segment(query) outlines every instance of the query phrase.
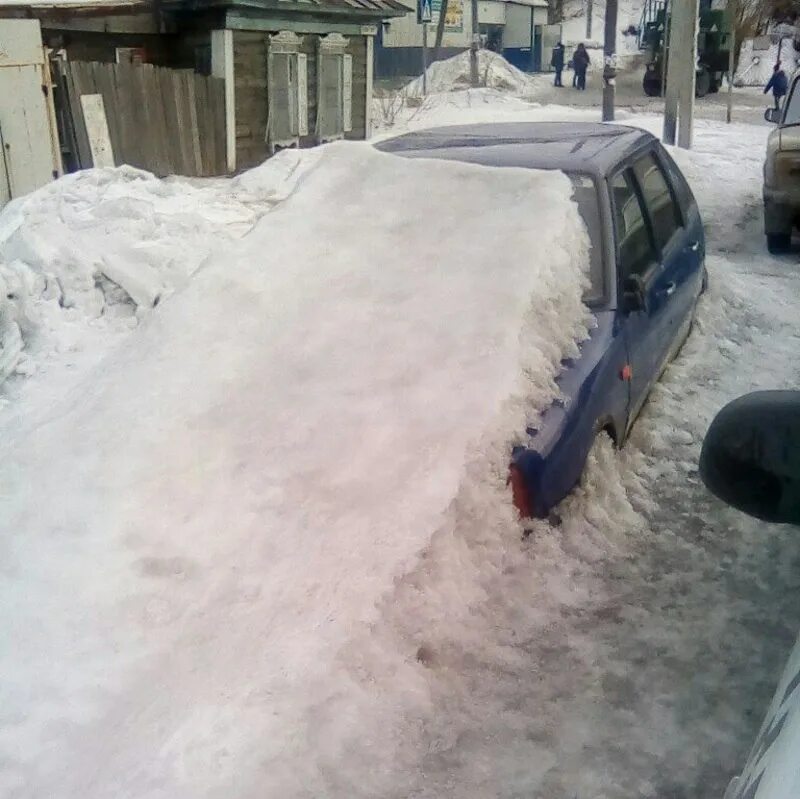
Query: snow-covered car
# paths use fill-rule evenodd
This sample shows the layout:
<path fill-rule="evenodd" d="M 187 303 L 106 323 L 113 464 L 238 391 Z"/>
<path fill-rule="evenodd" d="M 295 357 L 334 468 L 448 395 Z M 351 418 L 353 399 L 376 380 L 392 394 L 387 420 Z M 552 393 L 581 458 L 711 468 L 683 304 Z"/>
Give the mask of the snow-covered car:
<path fill-rule="evenodd" d="M 744 396 L 724 407 L 712 423 L 704 442 L 700 464 L 701 475 L 707 487 L 723 501 L 757 518 L 772 522 L 800 524 L 800 391 L 764 391 Z M 723 799 L 796 799 L 800 794 L 800 637 L 788 660 L 765 718 L 742 772 L 731 781 Z"/>
<path fill-rule="evenodd" d="M 410 134 L 384 143 L 381 149 L 409 157 L 450 159 L 497 167 L 561 170 L 571 178 L 577 203 L 591 238 L 590 286 L 584 298 L 598 321 L 588 340 L 582 344 L 579 357 L 565 360 L 557 380 L 562 395 L 542 414 L 540 426 L 527 428 L 527 443 L 514 449 L 510 478 L 517 508 L 523 516 L 545 517 L 572 489 L 580 479 L 589 452 L 597 436 L 606 432 L 620 446 L 625 440 L 652 387 L 690 332 L 698 299 L 705 285 L 705 238 L 701 216 L 689 186 L 671 157 L 653 136 L 639 129 L 596 124 L 536 123 L 443 128 Z"/>
<path fill-rule="evenodd" d="M 769 251 L 774 254 L 785 252 L 790 246 L 792 232 L 800 221 L 800 92 L 798 88 L 799 76 L 793 80 L 787 99 L 782 110 L 768 109 L 766 119 L 779 124 L 768 137 L 764 173 L 763 191 L 765 232 Z"/>

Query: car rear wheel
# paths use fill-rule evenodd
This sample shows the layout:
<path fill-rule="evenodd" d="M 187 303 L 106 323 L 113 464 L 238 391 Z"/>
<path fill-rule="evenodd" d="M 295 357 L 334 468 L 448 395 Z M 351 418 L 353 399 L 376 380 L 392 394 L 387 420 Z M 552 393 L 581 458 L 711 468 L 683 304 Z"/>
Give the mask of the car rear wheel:
<path fill-rule="evenodd" d="M 767 245 L 768 251 L 772 254 L 782 254 L 789 251 L 791 244 L 791 234 L 787 233 L 772 233 L 767 235 Z"/>

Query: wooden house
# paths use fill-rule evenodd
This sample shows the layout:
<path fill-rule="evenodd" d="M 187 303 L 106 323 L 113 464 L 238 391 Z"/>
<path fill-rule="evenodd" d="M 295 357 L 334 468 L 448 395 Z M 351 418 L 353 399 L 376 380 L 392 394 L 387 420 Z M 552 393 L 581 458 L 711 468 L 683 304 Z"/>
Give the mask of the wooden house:
<path fill-rule="evenodd" d="M 0 0 L 0 17 L 34 18 L 40 21 L 43 44 L 66 63 L 86 62 L 137 66 L 143 64 L 173 70 L 189 70 L 224 81 L 224 91 L 219 91 L 219 113 L 224 115 L 224 171 L 231 172 L 256 165 L 280 148 L 310 146 L 339 138 L 362 139 L 370 135 L 374 40 L 382 21 L 407 13 L 398 0 Z M 106 98 L 106 108 L 127 104 L 118 95 Z M 217 93 L 208 90 L 209 104 Z"/>

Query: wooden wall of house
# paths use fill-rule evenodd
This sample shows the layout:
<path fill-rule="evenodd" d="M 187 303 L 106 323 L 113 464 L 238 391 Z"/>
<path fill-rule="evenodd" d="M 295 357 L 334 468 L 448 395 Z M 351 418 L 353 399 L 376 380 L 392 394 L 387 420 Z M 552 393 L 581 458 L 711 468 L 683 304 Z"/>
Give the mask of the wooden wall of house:
<path fill-rule="evenodd" d="M 347 52 L 352 56 L 353 71 L 352 84 L 352 131 L 345 136 L 349 139 L 364 139 L 366 135 L 366 93 L 367 71 L 367 38 L 363 36 L 354 36 L 349 38 L 348 48 Z"/>
<path fill-rule="evenodd" d="M 268 114 L 267 59 L 267 32 L 234 31 L 234 66 L 237 168 L 246 169 L 263 162 L 269 155 L 266 136 Z M 347 51 L 353 58 L 352 109 L 353 130 L 347 134 L 347 139 L 363 139 L 366 135 L 367 38 L 363 36 L 349 36 Z M 317 87 L 317 50 L 319 35 L 303 33 L 300 51 L 307 55 L 308 104 L 308 122 L 309 136 L 301 137 L 300 144 L 303 148 L 316 145 Z"/>
<path fill-rule="evenodd" d="M 116 48 L 145 48 L 148 55 L 148 60 L 155 64 L 162 65 L 169 57 L 171 37 L 153 34 L 131 33 L 107 33 L 90 31 L 47 29 L 43 31 L 44 45 L 56 49 L 66 49 L 68 60 L 89 62 L 112 63 L 116 61 Z"/>
<path fill-rule="evenodd" d="M 262 32 L 253 32 L 235 31 L 233 36 L 236 134 L 236 163 L 238 169 L 247 169 L 260 163 L 267 158 L 266 130 L 268 110 L 267 93 L 267 34 Z"/>
<path fill-rule="evenodd" d="M 210 74 L 210 33 L 192 31 L 181 34 L 112 33 L 48 28 L 43 31 L 43 39 L 46 46 L 56 49 L 64 48 L 70 61 L 105 63 L 115 63 L 117 48 L 145 48 L 147 63 L 178 69 L 194 69 L 204 74 Z"/>

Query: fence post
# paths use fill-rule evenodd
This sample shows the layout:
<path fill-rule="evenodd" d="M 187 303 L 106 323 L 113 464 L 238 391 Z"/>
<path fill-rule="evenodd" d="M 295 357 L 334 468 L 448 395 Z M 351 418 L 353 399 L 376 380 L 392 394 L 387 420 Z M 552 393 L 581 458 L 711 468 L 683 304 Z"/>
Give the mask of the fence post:
<path fill-rule="evenodd" d="M 227 171 L 232 174 L 236 169 L 236 134 L 234 58 L 233 37 L 233 30 L 212 30 L 212 76 L 224 79 L 224 93 L 225 141 L 226 161 Z"/>

